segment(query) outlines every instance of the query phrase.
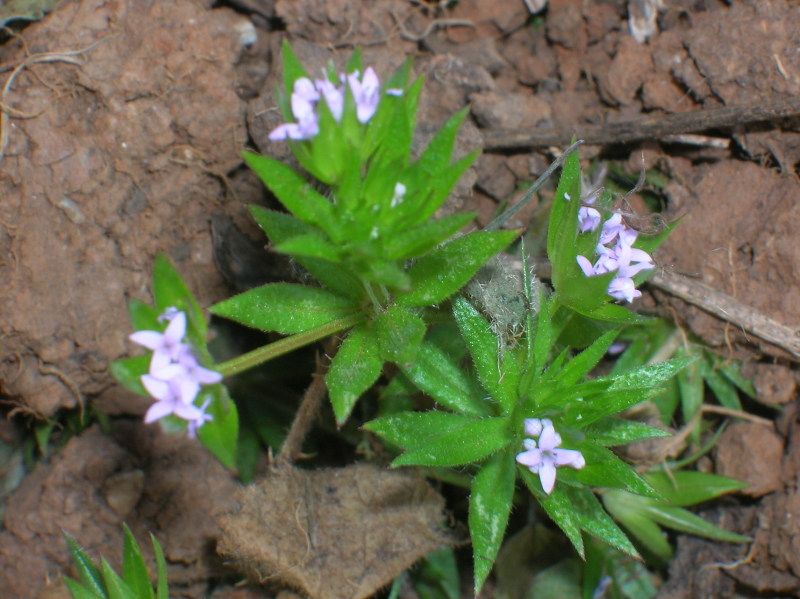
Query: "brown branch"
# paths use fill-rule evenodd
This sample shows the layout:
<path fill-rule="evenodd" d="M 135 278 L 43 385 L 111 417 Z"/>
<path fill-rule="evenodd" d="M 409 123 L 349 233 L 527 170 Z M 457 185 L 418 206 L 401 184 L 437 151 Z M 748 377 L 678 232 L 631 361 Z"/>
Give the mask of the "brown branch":
<path fill-rule="evenodd" d="M 288 432 L 277 459 L 284 462 L 292 463 L 301 455 L 303 441 L 309 432 L 326 396 L 327 390 L 324 379 L 327 369 L 326 362 L 330 361 L 328 357 L 318 357 L 316 368 L 309 386 L 306 390 L 300 405 Z M 325 344 L 325 356 L 333 352 L 337 341 L 336 337 L 331 337 Z"/>
<path fill-rule="evenodd" d="M 489 130 L 484 132 L 484 150 L 517 149 L 568 145 L 573 136 L 583 140 L 588 145 L 597 145 L 628 142 L 646 139 L 659 139 L 667 136 L 697 132 L 717 128 L 726 128 L 796 116 L 800 115 L 800 97 L 791 97 L 768 103 L 740 106 L 727 106 L 630 121 L 597 125 L 580 125 L 567 129 L 548 129 L 540 128 L 530 132 Z"/>
<path fill-rule="evenodd" d="M 667 272 L 654 274 L 647 283 L 698 307 L 716 317 L 731 323 L 756 336 L 785 350 L 795 357 L 800 359 L 800 337 L 797 330 L 779 322 L 726 294 L 686 277 Z"/>

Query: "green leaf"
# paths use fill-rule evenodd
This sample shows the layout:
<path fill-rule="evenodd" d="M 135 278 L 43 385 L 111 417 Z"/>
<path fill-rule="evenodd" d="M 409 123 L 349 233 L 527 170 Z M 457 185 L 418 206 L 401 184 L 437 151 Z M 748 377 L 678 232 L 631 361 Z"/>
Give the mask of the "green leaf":
<path fill-rule="evenodd" d="M 127 524 L 123 524 L 124 537 L 123 560 L 123 577 L 130 586 L 136 597 L 140 599 L 154 599 L 154 595 L 148 571 L 136 541 Z"/>
<path fill-rule="evenodd" d="M 700 409 L 704 399 L 704 386 L 703 381 L 697 361 L 690 358 L 684 358 L 689 362 L 686 367 L 682 372 L 678 373 L 677 380 L 680 393 L 682 413 L 684 422 L 691 422 Z M 698 441 L 699 428 L 695 427 L 692 436 Z"/>
<path fill-rule="evenodd" d="M 689 365 L 694 360 L 690 358 L 681 358 L 642 367 L 615 376 L 610 379 L 612 381 L 609 391 L 613 391 L 629 389 L 651 389 L 657 387 L 662 383 L 668 380 Z"/>
<path fill-rule="evenodd" d="M 219 303 L 211 308 L 212 313 L 264 331 L 276 331 L 283 334 L 292 334 L 306 331 L 354 313 L 358 308 L 350 299 L 341 297 L 323 289 L 301 285 L 285 283 L 272 283 L 250 290 Z"/>
<path fill-rule="evenodd" d="M 432 552 L 417 565 L 416 565 L 411 573 L 413 587 L 420 599 L 460 599 L 460 588 L 459 571 L 454 549 L 450 547 L 445 547 Z"/>
<path fill-rule="evenodd" d="M 570 487 L 565 487 L 565 492 L 572 501 L 573 507 L 579 516 L 581 529 L 593 535 L 607 544 L 633 556 L 638 558 L 638 553 L 626 535 L 618 527 L 603 508 L 593 493 L 587 489 L 578 489 Z"/>
<path fill-rule="evenodd" d="M 104 580 L 107 590 L 109 599 L 138 599 L 138 597 L 128 584 L 117 574 L 113 570 L 104 557 L 101 562 L 101 567 Z"/>
<path fill-rule="evenodd" d="M 510 448 L 505 451 L 491 457 L 474 478 L 471 489 L 469 513 L 469 525 L 473 548 L 474 560 L 474 591 L 477 596 L 494 564 L 504 537 L 512 504 L 515 480 L 515 454 Z"/>
<path fill-rule="evenodd" d="M 146 354 L 130 358 L 126 358 L 113 361 L 110 366 L 110 371 L 115 380 L 124 385 L 128 389 L 140 395 L 148 395 L 141 382 L 141 376 L 148 373 L 151 359 L 151 351 Z"/>
<path fill-rule="evenodd" d="M 100 570 L 96 564 L 74 540 L 68 535 L 64 535 L 76 569 L 82 584 L 88 591 L 100 597 L 106 597 L 105 585 Z"/>
<path fill-rule="evenodd" d="M 584 546 L 580 528 L 580 523 L 570 498 L 564 489 L 564 485 L 556 484 L 551 494 L 547 495 L 543 492 L 538 476 L 532 473 L 526 468 L 520 466 L 518 470 L 525 484 L 534 495 L 551 519 L 564 533 L 573 545 L 580 556 L 584 558 Z"/>
<path fill-rule="evenodd" d="M 431 466 L 459 466 L 477 462 L 500 450 L 512 442 L 513 438 L 509 431 L 509 422 L 507 418 L 484 418 L 470 421 L 463 426 L 446 433 L 426 444 L 413 448 L 393 461 L 392 466 L 412 465 Z"/>
<path fill-rule="evenodd" d="M 406 368 L 410 368 L 427 330 L 425 322 L 418 316 L 407 309 L 396 305 L 392 305 L 378 315 L 373 324 L 383 359 L 389 361 L 401 364 Z"/>
<path fill-rule="evenodd" d="M 672 550 L 662 530 L 644 513 L 643 504 L 647 499 L 635 496 L 622 490 L 610 490 L 603 494 L 603 503 L 608 512 L 630 532 L 645 547 L 654 554 L 664 559 L 671 558 Z"/>
<path fill-rule="evenodd" d="M 131 322 L 133 326 L 134 330 L 160 330 L 164 326 L 158 322 L 159 311 L 152 306 L 136 299 L 131 299 L 128 303 L 128 311 Z"/>
<path fill-rule="evenodd" d="M 63 577 L 63 580 L 67 587 L 73 599 L 106 599 L 106 594 L 99 595 L 89 590 L 76 581 L 67 577 Z"/>
<path fill-rule="evenodd" d="M 297 262 L 324 285 L 339 295 L 359 301 L 363 294 L 361 282 L 343 266 L 321 259 L 302 256 L 296 256 Z M 294 237 L 312 233 L 318 230 L 288 214 L 269 210 L 259 206 L 250 206 L 250 211 L 259 225 L 273 243 L 278 245 Z"/>
<path fill-rule="evenodd" d="M 288 99 L 293 92 L 294 82 L 298 79 L 303 78 L 308 76 L 303 66 L 294 53 L 288 40 L 284 39 L 282 44 L 283 62 L 282 60 L 283 70 L 283 77 L 284 93 Z M 292 115 L 287 115 L 283 116 L 287 118 Z"/>
<path fill-rule="evenodd" d="M 234 470 L 236 466 L 236 451 L 239 425 L 238 414 L 235 403 L 229 398 L 227 388 L 221 384 L 204 387 L 195 403 L 201 406 L 207 397 L 211 399 L 207 411 L 214 419 L 203 424 L 197 431 L 198 440 L 228 469 Z"/>
<path fill-rule="evenodd" d="M 741 374 L 738 363 L 731 361 L 724 361 L 720 364 L 717 362 L 721 359 L 717 358 L 715 365 L 724 376 L 749 397 L 756 398 L 757 394 L 753 385 L 752 380 L 745 379 Z"/>
<path fill-rule="evenodd" d="M 744 543 L 752 540 L 751 538 L 724 530 L 683 508 L 650 501 L 645 504 L 644 510 L 647 516 L 655 522 L 670 529 L 715 540 L 734 543 Z"/>
<path fill-rule="evenodd" d="M 573 479 L 588 486 L 614 488 L 622 488 L 630 492 L 649 497 L 660 498 L 659 493 L 628 464 L 624 462 L 609 450 L 599 446 L 590 441 L 586 441 L 575 446 L 582 453 L 587 465 L 579 471 L 563 469 L 563 480 Z"/>
<path fill-rule="evenodd" d="M 169 599 L 168 594 L 168 583 L 166 562 L 163 550 L 160 544 L 154 535 L 151 534 L 150 536 L 154 551 L 157 567 L 157 586 L 156 599 Z"/>
<path fill-rule="evenodd" d="M 453 240 L 427 254 L 415 263 L 408 272 L 411 278 L 411 287 L 409 292 L 397 296 L 397 304 L 409 306 L 421 306 L 434 304 L 443 301 L 460 289 L 478 270 L 488 259 L 511 243 L 518 235 L 518 231 L 508 231 L 490 232 L 478 231 Z"/>
<path fill-rule="evenodd" d="M 598 421 L 586 427 L 583 432 L 593 443 L 603 446 L 611 446 L 624 445 L 635 441 L 670 436 L 669 432 L 638 422 L 619 418 L 609 417 Z"/>
<path fill-rule="evenodd" d="M 516 398 L 504 393 L 502 398 L 497 395 L 501 376 L 499 365 L 500 357 L 498 340 L 492 332 L 489 324 L 472 304 L 462 297 L 457 297 L 453 302 L 453 312 L 461 334 L 466 344 L 473 361 L 477 375 L 483 387 L 501 403 L 506 411 L 511 407 Z"/>
<path fill-rule="evenodd" d="M 599 337 L 594 343 L 572 359 L 567 364 L 557 375 L 557 380 L 563 385 L 568 386 L 576 383 L 583 379 L 597 364 L 605 355 L 609 348 L 616 338 L 618 331 L 612 330 Z"/>
<path fill-rule="evenodd" d="M 341 237 L 335 234 L 340 232 L 335 224 L 332 205 L 326 198 L 314 190 L 310 183 L 292 168 L 272 158 L 251 153 L 245 151 L 244 159 L 253 171 L 260 177 L 262 181 L 286 208 L 294 215 L 306 223 L 318 226 L 335 239 Z"/>
<path fill-rule="evenodd" d="M 742 411 L 742 407 L 738 396 L 737 387 L 715 369 L 712 360 L 708 355 L 704 355 L 699 364 L 701 375 L 722 406 L 732 410 Z"/>
<path fill-rule="evenodd" d="M 341 254 L 337 247 L 332 244 L 325 239 L 316 234 L 307 234 L 291 238 L 281 243 L 276 245 L 275 250 L 287 254 L 294 256 L 299 256 L 323 259 L 332 262 L 341 262 Z"/>
<path fill-rule="evenodd" d="M 342 425 L 348 418 L 359 397 L 376 381 L 381 372 L 383 361 L 380 355 L 379 345 L 373 334 L 366 325 L 362 324 L 353 328 L 342 343 L 332 361 L 325 378 L 338 426 Z"/>
<path fill-rule="evenodd" d="M 153 265 L 153 293 L 157 312 L 162 315 L 167 308 L 174 307 L 186 313 L 187 319 L 187 337 L 198 347 L 204 346 L 207 333 L 207 328 L 205 318 L 196 300 L 177 271 L 166 257 L 162 254 L 158 254 Z"/>
<path fill-rule="evenodd" d="M 561 284 L 576 268 L 576 240 L 578 233 L 578 211 L 580 207 L 581 190 L 579 157 L 577 151 L 571 154 L 564 163 L 558 186 L 552 200 L 548 230 L 547 243 L 547 253 L 552 265 L 552 279 L 557 292 L 560 291 Z"/>
<path fill-rule="evenodd" d="M 539 305 L 539 312 L 535 332 L 529 332 L 528 335 L 534 335 L 533 348 L 533 363 L 531 370 L 534 382 L 540 376 L 543 371 L 554 342 L 554 333 L 552 323 L 552 319 L 558 305 L 556 294 L 547 299 L 542 292 Z"/>
<path fill-rule="evenodd" d="M 399 231 L 384 241 L 384 249 L 388 258 L 403 260 L 420 256 L 424 254 L 449 238 L 474 219 L 475 212 L 453 214 L 436 221 L 428 221 L 413 228 Z"/>
<path fill-rule="evenodd" d="M 363 428 L 381 436 L 387 441 L 404 449 L 410 449 L 429 444 L 440 437 L 453 432 L 477 421 L 477 418 L 468 416 L 435 410 L 424 412 L 403 412 L 379 418 L 366 423 Z"/>
<path fill-rule="evenodd" d="M 481 416 L 487 416 L 489 412 L 484 403 L 475 397 L 475 389 L 462 369 L 449 358 L 445 352 L 431 342 L 426 340 L 420 346 L 413 365 L 409 368 L 403 368 L 403 372 L 422 390 L 442 405 L 449 409 L 466 415 Z"/>
<path fill-rule="evenodd" d="M 636 313 L 621 306 L 610 303 L 604 303 L 598 307 L 582 313 L 590 317 L 600 321 L 618 324 L 631 325 L 642 324 L 648 322 L 651 318 Z"/>
<path fill-rule="evenodd" d="M 425 150 L 417 161 L 417 165 L 423 172 L 432 177 L 435 177 L 450 164 L 455 138 L 459 128 L 463 120 L 469 111 L 469 107 L 466 107 L 450 117 L 447 121 L 431 140 Z"/>
<path fill-rule="evenodd" d="M 710 500 L 724 494 L 739 490 L 747 487 L 748 483 L 719 475 L 689 470 L 674 472 L 669 475 L 663 472 L 650 472 L 644 476 L 652 486 L 657 489 L 668 503 L 674 506 L 688 506 Z"/>

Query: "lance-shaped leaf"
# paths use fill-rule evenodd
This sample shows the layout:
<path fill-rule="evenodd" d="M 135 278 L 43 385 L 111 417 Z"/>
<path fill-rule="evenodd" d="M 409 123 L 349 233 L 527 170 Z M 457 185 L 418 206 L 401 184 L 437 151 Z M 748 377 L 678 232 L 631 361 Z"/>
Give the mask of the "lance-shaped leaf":
<path fill-rule="evenodd" d="M 313 189 L 310 183 L 290 167 L 278 161 L 268 157 L 250 153 L 245 153 L 244 158 L 252 170 L 260 177 L 262 181 L 291 213 L 307 223 L 319 226 L 334 238 L 338 238 L 339 229 L 335 226 L 332 205 L 326 198 Z"/>
<path fill-rule="evenodd" d="M 350 299 L 341 297 L 323 289 L 301 285 L 284 283 L 276 283 L 261 286 L 220 302 L 211 308 L 212 313 L 264 331 L 276 331 L 283 334 L 292 334 L 302 332 L 354 313 L 358 309 Z"/>
<path fill-rule="evenodd" d="M 237 409 L 235 404 L 228 395 L 227 388 L 221 384 L 203 387 L 203 389 L 195 402 L 201 405 L 207 397 L 210 401 L 207 412 L 213 418 L 197 429 L 197 437 L 206 448 L 224 465 L 231 470 L 235 469 L 236 453 L 239 425 Z"/>
<path fill-rule="evenodd" d="M 405 308 L 396 305 L 392 305 L 378 315 L 373 324 L 382 355 L 385 360 L 390 361 L 410 367 L 416 355 L 427 328 L 424 321 L 417 315 Z"/>
<path fill-rule="evenodd" d="M 141 599 L 154 599 L 155 595 L 149 578 L 149 574 L 140 550 L 127 524 L 123 524 L 124 536 L 123 563 L 123 578 L 131 587 L 136 596 Z"/>
<path fill-rule="evenodd" d="M 704 502 L 724 494 L 745 488 L 748 483 L 720 475 L 695 471 L 685 470 L 668 474 L 663 472 L 651 472 L 645 476 L 649 483 L 661 493 L 665 500 L 674 506 L 688 506 Z"/>
<path fill-rule="evenodd" d="M 340 346 L 332 362 L 325 379 L 336 418 L 337 424 L 341 425 L 347 420 L 358 399 L 377 379 L 381 372 L 383 363 L 377 339 L 366 323 L 353 328 Z"/>
<path fill-rule="evenodd" d="M 510 448 L 491 457 L 483 466 L 473 480 L 470 497 L 469 518 L 469 525 L 473 548 L 474 562 L 474 591 L 477 596 L 497 557 L 507 526 L 512 503 L 515 479 L 515 467 L 514 452 Z"/>
<path fill-rule="evenodd" d="M 405 449 L 410 449 L 428 444 L 441 437 L 478 420 L 477 418 L 453 413 L 434 410 L 425 412 L 403 412 L 379 418 L 365 424 L 363 428 L 379 435 L 387 441 Z"/>
<path fill-rule="evenodd" d="M 603 446 L 611 446 L 624 445 L 636 441 L 654 438 L 671 436 L 669 432 L 642 423 L 620 418 L 609 417 L 600 420 L 585 428 L 584 433 L 593 443 Z"/>
<path fill-rule="evenodd" d="M 418 446 L 395 459 L 392 466 L 410 465 L 433 466 L 456 466 L 470 464 L 484 459 L 500 450 L 512 442 L 513 438 L 509 431 L 509 423 L 507 418 L 485 418 L 469 421 L 465 425 L 444 434 L 424 445 Z"/>
<path fill-rule="evenodd" d="M 410 291 L 397 296 L 397 304 L 409 306 L 422 306 L 434 304 L 443 301 L 456 292 L 471 279 L 478 270 L 488 259 L 511 243 L 518 236 L 518 231 L 506 231 L 492 232 L 478 231 L 453 240 L 427 254 L 415 263 L 408 271 L 411 281 Z"/>
<path fill-rule="evenodd" d="M 304 256 L 295 256 L 296 261 L 302 266 L 314 277 L 324 285 L 339 295 L 357 300 L 361 298 L 363 293 L 360 281 L 342 265 L 332 263 L 323 259 Z M 279 245 L 295 237 L 313 233 L 319 230 L 288 214 L 265 209 L 259 206 L 250 206 L 251 213 L 259 225 L 273 244 Z"/>
<path fill-rule="evenodd" d="M 429 221 L 412 228 L 399 231 L 384 241 L 384 248 L 389 258 L 403 260 L 420 256 L 451 237 L 467 224 L 473 220 L 475 213 L 469 212 L 450 215 L 439 220 Z"/>
<path fill-rule="evenodd" d="M 168 308 L 174 307 L 186 313 L 187 319 L 187 338 L 198 347 L 204 347 L 207 331 L 207 325 L 201 309 L 191 292 L 175 268 L 163 254 L 158 254 L 153 266 L 153 293 L 156 311 L 160 314 L 164 313 Z"/>
<path fill-rule="evenodd" d="M 476 396 L 477 390 L 465 373 L 442 349 L 428 341 L 423 341 L 410 368 L 404 368 L 403 372 L 422 390 L 446 408 L 466 415 L 483 416 L 490 414 L 487 408 Z"/>

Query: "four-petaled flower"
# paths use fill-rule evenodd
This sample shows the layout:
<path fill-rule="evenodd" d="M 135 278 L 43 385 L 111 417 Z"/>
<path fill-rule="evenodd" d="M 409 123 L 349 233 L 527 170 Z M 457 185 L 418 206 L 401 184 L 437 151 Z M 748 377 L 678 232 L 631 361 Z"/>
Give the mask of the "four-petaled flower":
<path fill-rule="evenodd" d="M 516 455 L 516 461 L 525 466 L 534 474 L 538 474 L 544 492 L 549 495 L 555 486 L 557 467 L 568 466 L 579 470 L 585 466 L 585 461 L 580 451 L 565 449 L 558 449 L 562 442 L 552 423 L 549 419 L 525 419 L 524 424 L 526 436 L 539 436 L 538 445 L 534 439 L 526 439 L 522 442 L 526 450 Z"/>
<path fill-rule="evenodd" d="M 194 438 L 198 428 L 214 418 L 205 412 L 210 400 L 208 398 L 200 409 L 193 404 L 203 385 L 215 384 L 222 380 L 222 375 L 200 365 L 189 344 L 184 341 L 187 324 L 185 313 L 171 306 L 158 318 L 159 322 L 169 321 L 165 332 L 151 331 L 138 331 L 129 336 L 132 341 L 153 351 L 148 374 L 142 376 L 141 381 L 148 393 L 156 400 L 150 407 L 145 416 L 145 423 L 152 423 L 171 414 L 189 422 L 188 435 Z"/>

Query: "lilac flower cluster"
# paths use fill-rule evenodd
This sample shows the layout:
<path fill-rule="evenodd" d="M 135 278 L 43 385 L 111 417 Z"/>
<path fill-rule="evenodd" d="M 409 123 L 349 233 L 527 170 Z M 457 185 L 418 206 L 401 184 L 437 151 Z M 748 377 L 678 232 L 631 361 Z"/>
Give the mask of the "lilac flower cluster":
<path fill-rule="evenodd" d="M 341 86 L 336 86 L 327 78 L 312 81 L 307 78 L 300 78 L 295 81 L 291 98 L 291 109 L 296 122 L 281 124 L 267 136 L 273 141 L 290 139 L 295 140 L 306 140 L 314 137 L 319 131 L 319 122 L 315 104 L 323 97 L 337 123 L 341 120 L 344 108 L 345 96 L 345 85 L 349 86 L 355 100 L 357 117 L 360 123 L 367 123 L 376 112 L 380 97 L 380 84 L 378 76 L 370 66 L 360 79 L 358 70 L 347 75 L 340 74 Z M 388 89 L 386 93 L 392 95 L 402 95 L 402 89 Z"/>
<path fill-rule="evenodd" d="M 641 271 L 654 268 L 653 260 L 645 251 L 631 247 L 637 238 L 638 233 L 625 225 L 620 214 L 616 213 L 603 223 L 599 241 L 596 248 L 597 260 L 593 265 L 589 259 L 581 255 L 577 255 L 577 262 L 586 276 L 593 276 L 614 272 L 618 274 L 610 282 L 607 292 L 613 298 L 630 302 L 641 296 L 641 292 L 635 288 L 635 284 L 632 278 Z M 596 230 L 602 219 L 599 211 L 589 206 L 583 206 L 578 210 L 579 230 L 582 233 Z"/>
<path fill-rule="evenodd" d="M 128 338 L 133 342 L 152 350 L 149 373 L 141 377 L 142 384 L 151 396 L 156 399 L 145 415 L 145 423 L 151 423 L 172 414 L 189 422 L 188 435 L 194 438 L 198 428 L 214 417 L 205 413 L 209 399 L 199 408 L 193 405 L 202 385 L 219 383 L 224 378 L 220 374 L 200 366 L 190 346 L 184 342 L 187 323 L 185 313 L 174 308 L 169 308 L 159 317 L 160 321 L 168 320 L 169 324 L 164 332 L 143 330 L 134 333 Z"/>
<path fill-rule="evenodd" d="M 532 473 L 538 474 L 543 489 L 548 496 L 553 490 L 556 479 L 556 469 L 561 466 L 568 466 L 578 470 L 585 466 L 585 461 L 580 451 L 565 449 L 556 449 L 562 444 L 562 439 L 555 430 L 551 420 L 534 418 L 524 420 L 524 427 L 525 435 L 529 437 L 539 437 L 538 443 L 532 439 L 525 439 L 523 443 L 526 451 L 519 453 L 516 457 L 517 462 L 529 468 Z"/>

